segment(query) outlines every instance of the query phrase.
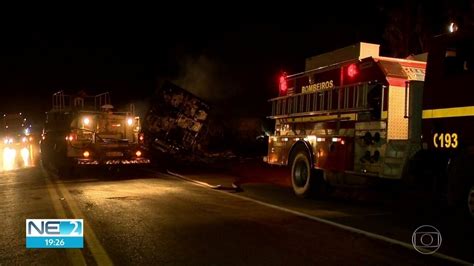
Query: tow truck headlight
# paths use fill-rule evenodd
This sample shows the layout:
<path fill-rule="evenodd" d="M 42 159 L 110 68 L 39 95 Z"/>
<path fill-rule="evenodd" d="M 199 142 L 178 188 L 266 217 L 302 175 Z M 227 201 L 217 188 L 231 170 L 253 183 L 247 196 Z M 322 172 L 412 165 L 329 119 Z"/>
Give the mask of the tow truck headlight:
<path fill-rule="evenodd" d="M 142 153 L 139 149 L 138 152 L 137 150 L 135 154 L 137 157 L 141 157 Z"/>
<path fill-rule="evenodd" d="M 83 152 L 83 156 L 86 158 L 88 158 L 90 155 L 89 150 L 88 152 L 87 150 Z"/>
<path fill-rule="evenodd" d="M 128 118 L 127 121 L 128 126 L 132 126 L 133 124 L 133 119 L 132 118 Z"/>

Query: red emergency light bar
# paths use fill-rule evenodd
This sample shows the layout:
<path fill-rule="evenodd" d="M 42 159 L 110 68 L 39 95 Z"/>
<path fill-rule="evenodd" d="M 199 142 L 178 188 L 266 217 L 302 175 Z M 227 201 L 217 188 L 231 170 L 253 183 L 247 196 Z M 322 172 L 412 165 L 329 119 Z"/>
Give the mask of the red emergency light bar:
<path fill-rule="evenodd" d="M 286 77 L 286 73 L 284 73 L 280 76 L 279 81 L 279 88 L 280 92 L 286 92 L 287 90 L 287 84 Z"/>

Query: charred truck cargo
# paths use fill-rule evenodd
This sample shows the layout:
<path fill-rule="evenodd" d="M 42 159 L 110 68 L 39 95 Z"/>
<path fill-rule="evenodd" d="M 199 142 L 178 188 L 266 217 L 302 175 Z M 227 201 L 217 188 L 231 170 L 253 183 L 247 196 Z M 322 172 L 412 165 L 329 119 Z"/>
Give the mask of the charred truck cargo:
<path fill-rule="evenodd" d="M 151 101 L 151 106 L 146 115 L 143 127 L 146 142 L 149 148 L 156 153 L 173 155 L 178 154 L 189 154 L 198 151 L 200 142 L 204 135 L 206 129 L 208 114 L 210 108 L 208 104 L 196 96 L 182 88 L 169 82 L 165 82 L 161 88 L 156 91 Z"/>
<path fill-rule="evenodd" d="M 470 211 L 474 216 L 474 155 L 473 136 L 474 100 L 471 86 L 474 82 L 473 67 L 473 39 L 458 32 L 433 39 L 428 57 L 428 66 L 425 80 L 426 63 L 421 61 L 391 58 L 379 56 L 379 45 L 362 43 L 307 59 L 305 73 L 281 76 L 279 83 L 279 97 L 270 100 L 272 107 L 271 117 L 276 123 L 274 134 L 270 137 L 267 160 L 269 164 L 290 166 L 292 183 L 295 193 L 300 196 L 306 196 L 329 184 L 336 185 L 362 185 L 384 180 L 404 180 L 410 183 L 419 183 L 427 189 L 436 185 L 446 192 L 450 202 Z"/>
<path fill-rule="evenodd" d="M 134 114 L 133 105 L 129 111 L 121 112 L 113 111 L 109 93 L 104 93 L 93 96 L 89 96 L 82 92 L 76 95 L 67 95 L 61 91 L 52 95 L 53 105 L 51 111 L 47 112 L 42 138 L 40 145 L 42 162 L 46 166 L 51 166 L 68 173 L 78 166 L 103 165 L 110 166 L 147 164 L 150 162 L 142 145 L 144 137 L 141 133 L 140 118 Z"/>

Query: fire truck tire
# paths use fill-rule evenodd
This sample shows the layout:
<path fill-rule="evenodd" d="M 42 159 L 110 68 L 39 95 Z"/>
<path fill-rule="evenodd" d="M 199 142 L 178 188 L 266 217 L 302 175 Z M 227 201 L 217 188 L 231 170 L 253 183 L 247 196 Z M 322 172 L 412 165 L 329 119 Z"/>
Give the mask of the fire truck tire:
<path fill-rule="evenodd" d="M 293 152 L 292 159 L 291 176 L 292 186 L 295 193 L 298 197 L 306 198 L 312 196 L 322 196 L 321 189 L 324 186 L 322 176 L 319 171 L 314 169 L 311 167 L 312 163 L 309 156 L 308 152 L 304 149 L 298 149 Z"/>
<path fill-rule="evenodd" d="M 470 189 L 468 195 L 467 199 L 468 209 L 471 216 L 474 220 L 474 184 L 473 184 Z"/>
<path fill-rule="evenodd" d="M 51 165 L 51 161 L 49 153 L 48 153 L 44 147 L 41 148 L 40 159 L 39 158 L 41 167 L 45 170 L 50 170 L 52 168 Z"/>
<path fill-rule="evenodd" d="M 71 178 L 75 177 L 76 172 L 73 166 L 69 163 L 63 163 L 59 165 L 58 166 L 58 175 L 62 178 Z"/>
<path fill-rule="evenodd" d="M 467 213 L 474 218 L 474 184 L 473 180 L 474 166 L 471 164 L 474 159 L 472 155 L 461 155 L 456 158 L 452 159 L 451 166 L 448 172 L 448 185 L 447 194 L 448 204 L 458 210 L 465 214 Z"/>

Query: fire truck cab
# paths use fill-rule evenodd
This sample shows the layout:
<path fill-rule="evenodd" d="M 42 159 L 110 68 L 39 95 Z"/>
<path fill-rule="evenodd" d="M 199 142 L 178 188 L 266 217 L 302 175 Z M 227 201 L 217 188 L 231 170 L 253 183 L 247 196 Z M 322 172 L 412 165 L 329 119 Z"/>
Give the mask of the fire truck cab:
<path fill-rule="evenodd" d="M 54 167 L 61 171 L 69 172 L 77 166 L 92 165 L 103 165 L 110 166 L 151 163 L 142 147 L 143 137 L 141 133 L 140 120 L 134 113 L 133 107 L 129 112 L 112 112 L 113 107 L 110 102 L 110 96 L 108 92 L 93 96 L 89 96 L 82 92 L 76 95 L 67 95 L 61 91 L 52 95 L 53 107 L 46 115 L 46 119 L 40 145 L 41 151 L 41 157 L 43 164 Z"/>

